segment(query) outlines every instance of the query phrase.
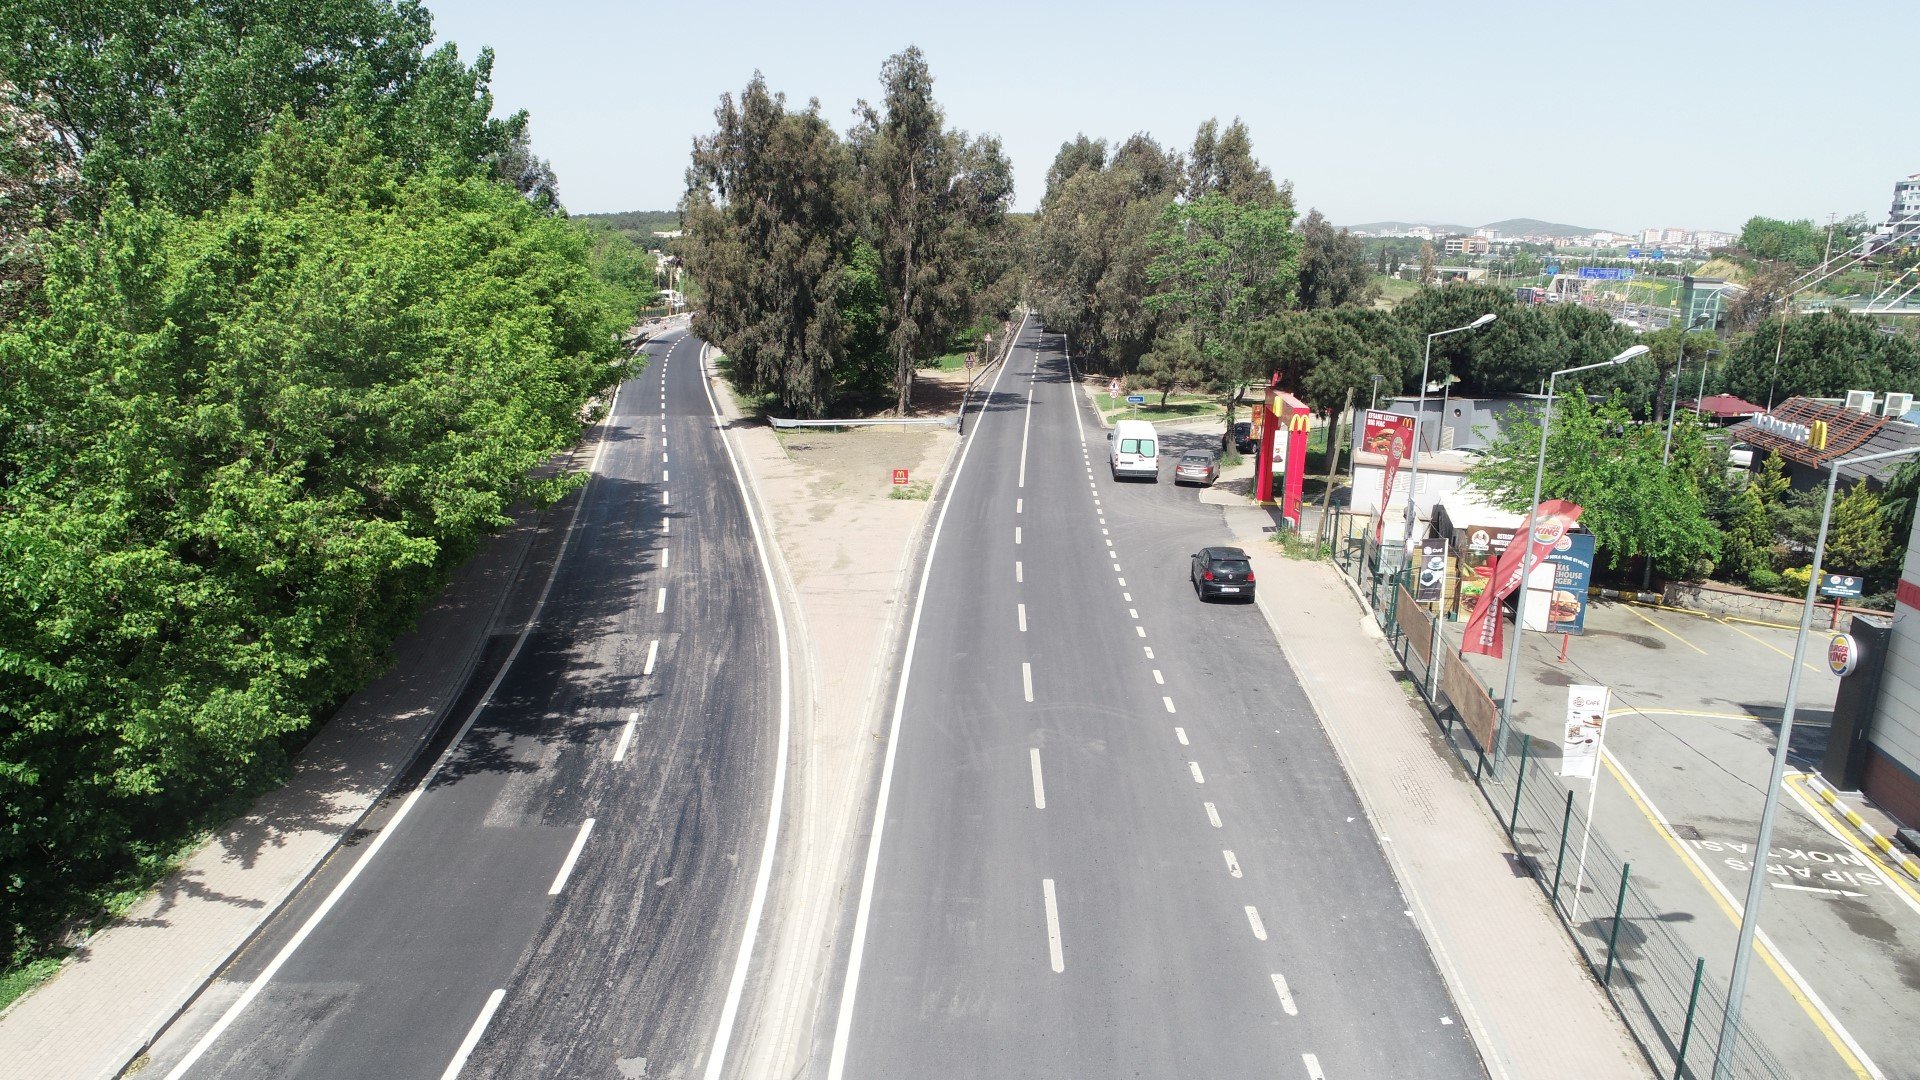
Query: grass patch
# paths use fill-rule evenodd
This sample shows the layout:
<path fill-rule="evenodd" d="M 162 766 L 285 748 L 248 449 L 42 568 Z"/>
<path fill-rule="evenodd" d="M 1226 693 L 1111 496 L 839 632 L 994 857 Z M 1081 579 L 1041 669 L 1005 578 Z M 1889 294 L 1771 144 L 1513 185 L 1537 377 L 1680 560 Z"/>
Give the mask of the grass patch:
<path fill-rule="evenodd" d="M 1384 276 L 1375 276 L 1372 283 L 1380 289 L 1378 304 L 1383 307 L 1392 308 L 1420 291 L 1422 287 L 1420 283 Z"/>
<path fill-rule="evenodd" d="M 754 393 L 743 388 L 733 377 L 730 358 L 721 353 L 713 353 L 715 369 L 727 383 L 737 404 L 744 415 L 763 417 L 769 415 L 769 411 L 775 403 L 774 395 L 770 393 Z"/>
<path fill-rule="evenodd" d="M 1305 561 L 1318 561 L 1330 558 L 1331 553 L 1328 545 L 1302 536 L 1296 531 L 1283 529 L 1272 534 L 1271 541 L 1282 556 L 1291 559 Z"/>
<path fill-rule="evenodd" d="M 4 1010 L 24 994 L 49 978 L 59 969 L 60 958 L 51 956 L 43 956 L 0 974 L 0 1010 Z"/>
<path fill-rule="evenodd" d="M 1158 403 L 1158 394 L 1147 394 L 1148 403 L 1141 406 L 1130 406 L 1125 400 L 1125 395 L 1115 396 L 1102 392 L 1095 395 L 1097 406 L 1108 424 L 1121 420 L 1138 419 L 1152 421 L 1178 420 L 1211 415 L 1223 415 L 1222 406 L 1211 396 L 1198 394 L 1170 394 L 1164 407 Z"/>
<path fill-rule="evenodd" d="M 932 484 L 926 481 L 914 481 L 906 485 L 895 485 L 889 493 L 889 499 L 902 500 L 925 501 L 931 498 Z"/>

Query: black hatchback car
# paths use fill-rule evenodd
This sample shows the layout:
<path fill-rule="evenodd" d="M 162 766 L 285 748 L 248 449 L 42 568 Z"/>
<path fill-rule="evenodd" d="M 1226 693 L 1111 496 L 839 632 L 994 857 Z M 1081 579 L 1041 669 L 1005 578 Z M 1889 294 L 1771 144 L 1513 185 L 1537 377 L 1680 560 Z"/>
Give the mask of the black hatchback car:
<path fill-rule="evenodd" d="M 1222 451 L 1230 444 L 1241 454 L 1252 454 L 1260 443 L 1253 437 L 1250 422 L 1242 421 L 1233 424 L 1231 431 L 1222 435 Z"/>
<path fill-rule="evenodd" d="M 1210 597 L 1229 596 L 1250 601 L 1254 599 L 1255 587 L 1255 575 L 1245 550 L 1234 547 L 1207 547 L 1193 554 L 1190 561 L 1190 579 L 1197 595 L 1204 601 Z"/>

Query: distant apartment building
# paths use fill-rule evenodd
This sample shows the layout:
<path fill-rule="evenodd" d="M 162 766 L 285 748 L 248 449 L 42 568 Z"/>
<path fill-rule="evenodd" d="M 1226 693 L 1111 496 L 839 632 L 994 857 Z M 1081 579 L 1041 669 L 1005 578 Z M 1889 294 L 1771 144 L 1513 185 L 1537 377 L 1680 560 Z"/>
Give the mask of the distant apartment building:
<path fill-rule="evenodd" d="M 1492 245 L 1486 238 L 1477 236 L 1450 236 L 1444 239 L 1444 253 L 1451 255 L 1463 254 L 1480 255 L 1489 254 Z"/>
<path fill-rule="evenodd" d="M 1418 238 L 1426 240 L 1432 240 L 1435 234 L 1430 227 L 1422 225 L 1417 225 L 1412 227 L 1407 231 L 1406 235 L 1414 238 Z"/>
<path fill-rule="evenodd" d="M 1688 234 L 1687 241 L 1695 250 L 1705 252 L 1714 249 L 1733 245 L 1737 239 L 1736 234 L 1709 230 L 1700 230 Z"/>

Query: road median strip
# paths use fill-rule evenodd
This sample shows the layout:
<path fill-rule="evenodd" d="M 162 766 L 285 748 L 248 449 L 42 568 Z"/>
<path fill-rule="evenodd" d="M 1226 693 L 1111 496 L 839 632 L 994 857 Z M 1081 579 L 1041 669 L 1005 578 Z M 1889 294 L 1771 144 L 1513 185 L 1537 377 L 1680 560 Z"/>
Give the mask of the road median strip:
<path fill-rule="evenodd" d="M 1807 788 L 1835 810 L 1851 826 L 1912 880 L 1920 881 L 1920 863 L 1897 847 L 1892 839 L 1882 834 L 1856 811 L 1841 800 L 1833 788 L 1815 774 L 1807 773 L 1790 778 L 1800 780 Z"/>

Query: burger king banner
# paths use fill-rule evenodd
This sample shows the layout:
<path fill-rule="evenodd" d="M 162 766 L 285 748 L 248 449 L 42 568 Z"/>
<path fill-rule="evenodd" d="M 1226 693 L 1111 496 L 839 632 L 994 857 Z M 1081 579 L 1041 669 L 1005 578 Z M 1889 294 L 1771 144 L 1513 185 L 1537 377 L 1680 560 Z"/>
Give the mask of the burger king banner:
<path fill-rule="evenodd" d="M 1553 567 L 1553 586 L 1549 601 L 1545 630 L 1552 633 L 1582 634 L 1590 586 L 1595 549 L 1595 537 L 1590 533 L 1570 533 L 1564 534 L 1546 560 Z"/>
<path fill-rule="evenodd" d="M 1503 620 L 1498 615 L 1498 605 L 1522 584 L 1523 560 L 1531 550 L 1531 564 L 1540 565 L 1570 531 L 1582 512 L 1580 506 L 1560 500 L 1551 500 L 1540 504 L 1533 518 L 1527 544 L 1511 543 L 1501 555 L 1491 580 L 1473 608 L 1463 630 L 1462 651 L 1495 657 L 1503 656 Z"/>

